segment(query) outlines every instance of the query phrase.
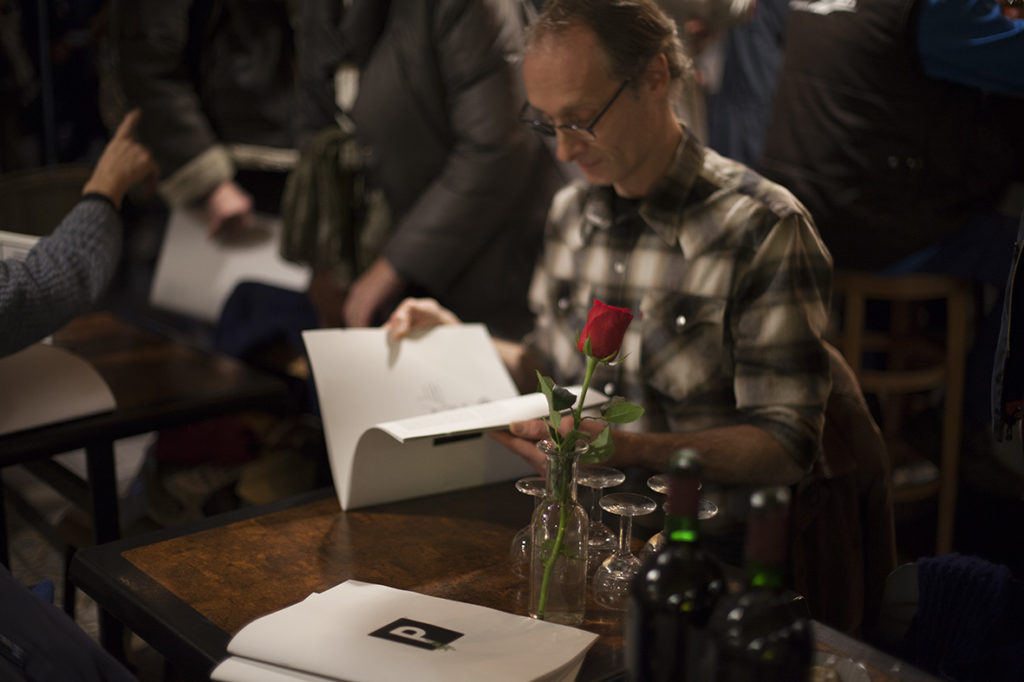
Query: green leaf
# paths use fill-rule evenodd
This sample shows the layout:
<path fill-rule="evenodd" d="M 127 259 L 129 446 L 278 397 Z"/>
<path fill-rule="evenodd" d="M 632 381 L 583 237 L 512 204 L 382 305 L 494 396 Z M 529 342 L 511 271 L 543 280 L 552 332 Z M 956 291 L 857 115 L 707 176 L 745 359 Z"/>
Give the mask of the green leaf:
<path fill-rule="evenodd" d="M 572 393 L 568 390 L 562 387 L 555 386 L 552 393 L 552 407 L 560 412 L 572 408 L 576 401 L 577 396 Z"/>
<path fill-rule="evenodd" d="M 539 390 L 544 394 L 547 400 L 549 408 L 548 423 L 549 429 L 549 433 L 557 432 L 558 426 L 561 420 L 561 412 L 555 408 L 555 400 L 553 394 L 556 387 L 552 379 L 543 375 L 538 371 L 537 373 Z"/>
<path fill-rule="evenodd" d="M 598 435 L 591 440 L 589 450 L 586 456 L 580 459 L 587 463 L 595 463 L 607 460 L 614 452 L 614 443 L 611 437 L 611 429 L 607 425 Z"/>
<path fill-rule="evenodd" d="M 623 402 L 613 402 L 602 410 L 602 419 L 608 422 L 619 424 L 626 423 L 634 421 L 642 416 L 644 412 L 643 407 L 629 402 L 621 401 Z"/>

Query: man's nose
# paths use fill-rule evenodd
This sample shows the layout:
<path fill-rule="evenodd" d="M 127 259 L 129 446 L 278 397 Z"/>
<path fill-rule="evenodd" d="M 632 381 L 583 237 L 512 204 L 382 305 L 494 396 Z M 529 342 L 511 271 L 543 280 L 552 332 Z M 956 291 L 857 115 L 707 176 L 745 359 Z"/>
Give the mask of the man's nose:
<path fill-rule="evenodd" d="M 564 162 L 570 162 L 574 160 L 585 143 L 578 134 L 560 129 L 556 129 L 556 156 L 559 161 Z"/>

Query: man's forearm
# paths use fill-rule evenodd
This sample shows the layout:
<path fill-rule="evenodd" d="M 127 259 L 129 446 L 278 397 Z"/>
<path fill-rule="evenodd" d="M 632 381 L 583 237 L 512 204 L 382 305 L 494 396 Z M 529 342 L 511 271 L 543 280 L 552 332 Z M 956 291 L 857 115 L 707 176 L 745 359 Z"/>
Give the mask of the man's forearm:
<path fill-rule="evenodd" d="M 622 431 L 614 431 L 615 455 L 607 462 L 613 466 L 639 466 L 658 471 L 667 471 L 671 454 L 681 448 L 693 448 L 700 453 L 704 468 L 703 475 L 707 480 L 723 484 L 790 485 L 801 479 L 804 473 L 776 439 L 765 430 L 752 425 L 739 425 L 680 433 L 634 433 Z"/>

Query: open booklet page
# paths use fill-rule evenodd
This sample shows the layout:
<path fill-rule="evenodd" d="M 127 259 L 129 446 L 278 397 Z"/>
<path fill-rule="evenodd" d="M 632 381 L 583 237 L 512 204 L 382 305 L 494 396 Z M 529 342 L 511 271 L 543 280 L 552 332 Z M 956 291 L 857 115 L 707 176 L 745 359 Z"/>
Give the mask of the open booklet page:
<path fill-rule="evenodd" d="M 303 332 L 318 397 L 333 478 L 343 510 L 510 479 L 533 472 L 524 461 L 481 432 L 502 427 L 513 421 L 539 417 L 548 412 L 543 394 L 520 396 L 482 324 L 437 327 L 422 335 L 393 343 L 382 329 L 328 329 Z M 606 399 L 594 390 L 588 405 Z"/>
<path fill-rule="evenodd" d="M 0 390 L 0 435 L 111 411 L 116 408 L 116 401 L 107 383 L 89 362 L 68 350 L 42 343 L 38 343 L 0 359 L 0 386 L 8 390 Z"/>
<path fill-rule="evenodd" d="M 585 654 L 598 637 L 594 633 L 479 606 L 351 580 L 246 625 L 228 644 L 229 658 L 215 669 L 210 679 L 225 682 L 295 680 L 361 682 L 483 680 L 490 682 L 574 680 Z"/>

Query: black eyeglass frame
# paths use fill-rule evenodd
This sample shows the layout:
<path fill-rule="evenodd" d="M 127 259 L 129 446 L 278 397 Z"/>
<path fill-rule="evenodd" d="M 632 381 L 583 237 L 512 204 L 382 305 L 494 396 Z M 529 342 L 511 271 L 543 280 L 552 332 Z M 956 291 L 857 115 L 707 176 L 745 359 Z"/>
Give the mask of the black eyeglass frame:
<path fill-rule="evenodd" d="M 524 102 L 519 114 L 519 121 L 529 126 L 542 135 L 549 137 L 555 137 L 557 130 L 573 133 L 587 132 L 593 140 L 597 137 L 593 129 L 618 98 L 632 79 L 626 78 L 605 105 L 589 124 L 585 126 L 573 124 L 555 124 L 534 118 L 530 118 L 526 116 L 530 106 L 529 102 Z"/>

